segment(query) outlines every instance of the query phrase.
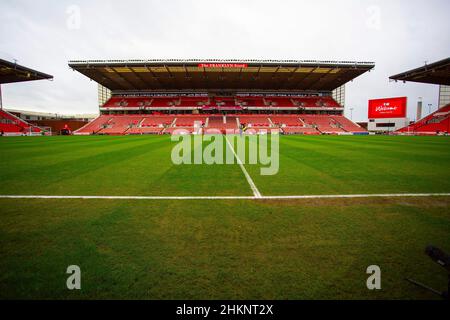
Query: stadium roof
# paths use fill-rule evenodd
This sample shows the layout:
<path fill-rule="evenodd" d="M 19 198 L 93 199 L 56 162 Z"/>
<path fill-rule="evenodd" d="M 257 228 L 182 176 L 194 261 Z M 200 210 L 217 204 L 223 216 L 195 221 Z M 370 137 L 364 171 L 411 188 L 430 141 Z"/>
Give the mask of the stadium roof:
<path fill-rule="evenodd" d="M 200 60 L 195 59 L 185 60 L 112 60 L 70 61 L 69 66 L 105 87 L 114 91 L 163 91 L 186 90 L 290 90 L 313 91 L 331 91 L 354 79 L 360 75 L 374 68 L 375 64 L 371 62 L 292 60 Z"/>
<path fill-rule="evenodd" d="M 12 83 L 28 81 L 48 79 L 53 79 L 53 76 L 44 73 L 22 66 L 15 63 L 0 59 L 0 84 Z"/>
<path fill-rule="evenodd" d="M 447 58 L 430 64 L 426 64 L 425 66 L 408 71 L 402 73 L 394 76 L 389 77 L 391 80 L 400 81 L 409 81 L 414 82 L 434 84 L 441 85 L 450 85 L 450 58 Z"/>

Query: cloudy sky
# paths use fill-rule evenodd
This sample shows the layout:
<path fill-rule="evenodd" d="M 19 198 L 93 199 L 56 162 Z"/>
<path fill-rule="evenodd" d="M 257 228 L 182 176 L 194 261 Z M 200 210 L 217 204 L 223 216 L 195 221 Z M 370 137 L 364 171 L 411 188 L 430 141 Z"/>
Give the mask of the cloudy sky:
<path fill-rule="evenodd" d="M 365 120 L 367 116 L 367 99 L 395 96 L 409 96 L 409 116 L 414 119 L 416 99 L 422 96 L 428 113 L 428 103 L 437 109 L 438 87 L 432 85 L 393 83 L 387 79 L 391 75 L 450 56 L 450 22 L 448 16 L 450 1 L 446 0 L 315 0 L 303 1 L 229 0 L 225 1 L 205 0 L 131 0 L 125 1 L 109 0 L 38 0 L 0 0 L 0 57 L 54 75 L 54 80 L 2 86 L 4 107 L 60 113 L 94 113 L 98 111 L 96 84 L 68 68 L 67 61 L 76 59 L 204 58 L 297 59 L 374 61 L 377 69 L 358 78 L 347 86 L 347 109 L 354 107 L 353 120 Z"/>

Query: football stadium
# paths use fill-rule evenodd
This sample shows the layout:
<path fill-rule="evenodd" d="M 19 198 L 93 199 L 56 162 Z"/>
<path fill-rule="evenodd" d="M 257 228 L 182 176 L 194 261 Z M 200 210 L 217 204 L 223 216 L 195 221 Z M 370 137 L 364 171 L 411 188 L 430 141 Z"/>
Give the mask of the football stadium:
<path fill-rule="evenodd" d="M 385 306 L 399 306 L 402 315 L 430 317 L 450 300 L 450 82 L 449 1 L 269 0 L 132 0 L 126 1 L 72 0 L 3 0 L 0 9 L 0 309 L 15 315 L 26 313 L 84 318 L 99 309 L 103 318 L 108 311 L 128 318 L 139 312 L 152 319 L 298 319 L 313 314 L 345 312 L 345 317 L 386 316 Z"/>
<path fill-rule="evenodd" d="M 69 61 L 69 67 L 99 84 L 99 116 L 68 136 L 56 136 L 3 110 L 1 124 L 0 200 L 1 214 L 0 296 L 4 299 L 260 299 L 265 300 L 336 299 L 437 299 L 437 295 L 414 284 L 409 278 L 444 292 L 448 280 L 445 270 L 424 255 L 424 248 L 430 244 L 450 250 L 450 140 L 444 134 L 450 115 L 448 106 L 412 125 L 413 129 L 402 129 L 390 135 L 374 135 L 344 116 L 346 84 L 374 68 L 373 62 L 266 60 L 187 60 L 157 60 Z M 52 76 L 2 61 L 1 74 L 2 83 L 48 79 Z M 83 290 L 66 290 L 66 268 L 72 265 L 81 266 Z M 368 266 L 378 266 L 382 271 L 382 290 L 367 290 Z M 186 141 L 187 161 L 179 165 L 173 161 L 174 149 L 182 138 Z M 277 170 L 267 175 L 261 170 L 275 163 Z M 263 161 L 262 149 L 271 161 Z M 208 151 L 215 161 L 207 163 Z M 448 65 L 443 78 L 449 80 Z M 237 152 L 242 141 L 243 153 Z"/>
<path fill-rule="evenodd" d="M 203 129 L 216 129 L 224 133 L 228 129 L 237 131 L 243 126 L 257 133 L 274 129 L 287 134 L 301 134 L 316 135 L 324 133 L 334 134 L 341 133 L 362 133 L 366 131 L 343 116 L 343 106 L 333 99 L 332 92 L 358 76 L 374 68 L 374 63 L 303 61 L 201 61 L 172 61 L 71 61 L 69 66 L 115 93 L 100 109 L 102 115 L 75 134 L 171 134 L 174 130 L 183 129 L 191 133 L 202 134 Z M 200 124 L 196 129 L 194 125 L 196 122 Z"/>

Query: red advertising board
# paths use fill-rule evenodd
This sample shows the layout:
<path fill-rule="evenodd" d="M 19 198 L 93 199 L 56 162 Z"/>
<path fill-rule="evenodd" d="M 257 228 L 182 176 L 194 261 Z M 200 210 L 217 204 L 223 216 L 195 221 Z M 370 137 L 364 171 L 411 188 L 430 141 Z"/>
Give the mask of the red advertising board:
<path fill-rule="evenodd" d="M 203 63 L 198 65 L 199 68 L 247 68 L 248 64 L 227 63 Z"/>
<path fill-rule="evenodd" d="M 371 119 L 396 118 L 405 118 L 407 114 L 407 97 L 397 97 L 395 98 L 389 98 L 381 99 L 369 100 L 369 114 L 368 118 Z"/>

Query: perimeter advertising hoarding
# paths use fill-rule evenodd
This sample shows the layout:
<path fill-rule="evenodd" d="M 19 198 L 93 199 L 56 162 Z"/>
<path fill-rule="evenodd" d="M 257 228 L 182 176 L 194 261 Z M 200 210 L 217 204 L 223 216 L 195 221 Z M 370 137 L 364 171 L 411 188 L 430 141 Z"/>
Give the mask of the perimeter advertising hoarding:
<path fill-rule="evenodd" d="M 371 119 L 396 118 L 406 118 L 407 112 L 407 97 L 397 97 L 395 98 L 389 98 L 381 99 L 369 100 L 369 113 L 368 118 Z"/>

